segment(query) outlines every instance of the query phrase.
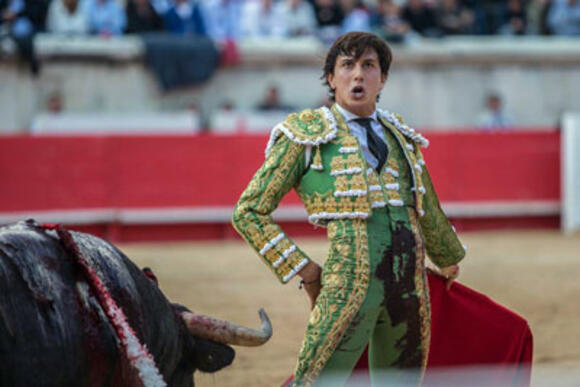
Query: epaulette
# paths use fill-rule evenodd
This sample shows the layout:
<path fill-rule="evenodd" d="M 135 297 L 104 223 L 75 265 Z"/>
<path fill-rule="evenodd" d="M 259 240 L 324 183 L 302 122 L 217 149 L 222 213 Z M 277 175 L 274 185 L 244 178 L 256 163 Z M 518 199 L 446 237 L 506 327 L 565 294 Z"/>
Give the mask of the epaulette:
<path fill-rule="evenodd" d="M 302 145 L 311 146 L 317 146 L 328 142 L 335 138 L 337 133 L 337 125 L 334 117 L 330 110 L 326 107 L 322 107 L 317 109 L 306 109 L 298 113 L 293 113 L 287 116 L 285 120 L 272 129 L 270 137 L 265 153 L 268 157 L 270 150 L 280 135 L 283 134 L 288 137 L 291 141 Z"/>
<path fill-rule="evenodd" d="M 405 124 L 400 114 L 396 113 L 392 113 L 388 111 L 384 110 L 378 110 L 382 117 L 390 123 L 405 136 L 422 147 L 425 148 L 429 146 L 429 141 L 423 136 L 414 129 Z"/>

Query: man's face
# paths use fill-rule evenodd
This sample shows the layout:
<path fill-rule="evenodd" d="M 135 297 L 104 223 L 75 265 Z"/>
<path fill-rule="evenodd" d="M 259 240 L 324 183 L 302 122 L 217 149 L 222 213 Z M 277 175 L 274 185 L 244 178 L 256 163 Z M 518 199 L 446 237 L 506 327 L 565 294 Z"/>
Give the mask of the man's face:
<path fill-rule="evenodd" d="M 357 61 L 351 56 L 347 56 L 339 55 L 336 61 L 333 74 L 328 75 L 328 81 L 330 85 L 335 91 L 335 98 L 337 103 L 344 108 L 353 113 L 360 116 L 367 116 L 373 113 L 376 107 L 376 100 L 386 81 L 386 75 L 382 74 L 377 53 L 374 49 L 368 49 Z"/>

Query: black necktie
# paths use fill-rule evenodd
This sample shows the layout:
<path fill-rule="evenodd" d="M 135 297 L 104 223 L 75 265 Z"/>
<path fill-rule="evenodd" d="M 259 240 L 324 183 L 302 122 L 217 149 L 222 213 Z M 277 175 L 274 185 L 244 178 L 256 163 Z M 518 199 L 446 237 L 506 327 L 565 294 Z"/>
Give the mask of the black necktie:
<path fill-rule="evenodd" d="M 381 171 L 382 168 L 387 158 L 388 152 L 387 146 L 384 142 L 374 131 L 371 126 L 371 118 L 359 118 L 353 120 L 362 126 L 366 129 L 368 146 L 371 153 L 378 161 L 377 171 Z"/>

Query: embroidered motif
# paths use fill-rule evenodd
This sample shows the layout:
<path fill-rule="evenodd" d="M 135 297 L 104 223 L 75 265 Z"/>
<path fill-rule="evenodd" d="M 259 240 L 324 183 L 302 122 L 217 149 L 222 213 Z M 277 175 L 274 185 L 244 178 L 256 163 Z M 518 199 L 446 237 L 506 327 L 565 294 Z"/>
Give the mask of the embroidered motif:
<path fill-rule="evenodd" d="M 320 147 L 318 146 L 315 151 L 313 160 L 310 166 L 313 170 L 322 171 L 324 168 L 322 164 L 322 161 Z"/>
<path fill-rule="evenodd" d="M 355 189 L 350 189 L 352 190 L 342 191 L 335 191 L 334 194 L 335 197 L 346 197 L 357 196 L 355 197 L 363 196 L 367 194 L 367 190 Z"/>
<path fill-rule="evenodd" d="M 298 114 L 294 113 L 289 115 L 284 122 L 277 125 L 272 129 L 268 143 L 265 152 L 267 158 L 276 141 L 282 133 L 293 142 L 303 145 L 316 146 L 329 142 L 336 137 L 337 131 L 336 120 L 328 108 L 324 107 L 314 110 L 308 109 Z"/>
<path fill-rule="evenodd" d="M 281 233 L 276 236 L 276 237 L 265 244 L 263 248 L 258 252 L 262 255 L 263 255 L 274 246 L 284 238 L 284 233 Z"/>
<path fill-rule="evenodd" d="M 296 275 L 309 261 L 308 259 L 303 259 L 287 274 L 282 278 L 282 283 L 286 283 Z"/>
<path fill-rule="evenodd" d="M 356 147 L 341 147 L 340 149 L 339 147 L 339 152 L 343 154 L 356 153 L 358 152 L 358 148 Z"/>
<path fill-rule="evenodd" d="M 335 170 L 330 173 L 332 177 L 333 176 L 336 176 L 346 174 L 350 175 L 360 173 L 362 172 L 362 168 L 354 167 L 355 168 L 350 168 Z"/>
<path fill-rule="evenodd" d="M 420 323 L 421 339 L 422 377 L 426 369 L 429 351 L 431 329 L 430 328 L 430 320 L 429 296 L 425 271 L 425 248 L 424 241 L 418 221 L 412 209 L 409 209 L 408 213 L 412 232 L 415 240 L 415 245 L 414 250 L 416 255 L 415 276 L 415 288 L 419 303 L 419 311 Z"/>

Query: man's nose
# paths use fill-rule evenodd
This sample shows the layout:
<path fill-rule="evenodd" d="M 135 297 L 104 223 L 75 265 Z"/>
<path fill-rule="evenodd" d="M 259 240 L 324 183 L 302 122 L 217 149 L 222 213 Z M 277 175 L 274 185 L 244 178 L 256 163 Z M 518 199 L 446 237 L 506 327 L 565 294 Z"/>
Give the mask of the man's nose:
<path fill-rule="evenodd" d="M 355 67 L 354 72 L 354 78 L 358 80 L 362 80 L 363 78 L 363 70 L 361 65 L 357 64 Z"/>

